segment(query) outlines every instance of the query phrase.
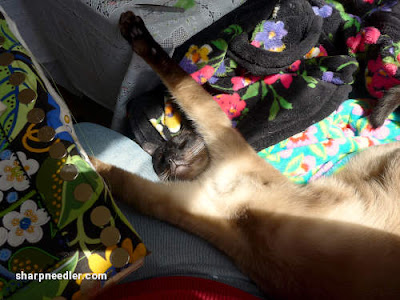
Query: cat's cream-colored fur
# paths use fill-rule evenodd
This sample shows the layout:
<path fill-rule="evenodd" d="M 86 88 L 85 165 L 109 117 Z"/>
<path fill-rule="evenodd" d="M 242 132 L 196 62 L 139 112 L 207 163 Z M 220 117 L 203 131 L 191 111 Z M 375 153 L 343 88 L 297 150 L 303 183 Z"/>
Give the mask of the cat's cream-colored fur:
<path fill-rule="evenodd" d="M 231 123 L 211 96 L 166 55 L 149 35 L 140 18 L 129 12 L 121 15 L 120 26 L 123 36 L 131 42 L 133 50 L 140 55 L 154 68 L 184 111 L 195 123 L 197 131 L 203 136 L 209 152 L 211 161 L 206 171 L 193 181 L 179 182 L 150 182 L 140 177 L 94 159 L 93 164 L 109 184 L 115 196 L 128 203 L 141 212 L 169 222 L 202 237 L 227 254 L 263 290 L 277 299 L 400 299 L 400 143 L 395 143 L 371 148 L 354 157 L 341 172 L 331 177 L 321 179 L 304 186 L 294 184 L 256 154 L 237 131 L 231 127 Z"/>

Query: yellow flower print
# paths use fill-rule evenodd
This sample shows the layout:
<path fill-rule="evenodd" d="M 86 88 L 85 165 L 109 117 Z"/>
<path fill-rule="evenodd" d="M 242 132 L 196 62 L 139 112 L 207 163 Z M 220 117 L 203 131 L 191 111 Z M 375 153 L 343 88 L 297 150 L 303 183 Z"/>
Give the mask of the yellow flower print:
<path fill-rule="evenodd" d="M 147 250 L 144 244 L 143 243 L 139 243 L 135 249 L 134 251 L 132 241 L 130 238 L 127 238 L 122 242 L 121 247 L 128 251 L 130 257 L 129 262 L 130 263 L 132 263 L 136 261 L 141 258 L 145 257 L 147 254 Z"/>
<path fill-rule="evenodd" d="M 106 273 L 106 271 L 111 269 L 112 265 L 110 259 L 112 251 L 117 248 L 117 244 L 106 248 L 105 255 L 105 259 L 96 253 L 92 254 L 88 259 L 88 265 L 92 272 L 97 274 L 102 273 Z M 130 258 L 129 259 L 130 264 L 147 255 L 147 251 L 145 245 L 140 242 L 134 250 L 131 238 L 125 238 L 121 244 L 121 248 L 125 249 L 128 253 Z M 73 295 L 71 299 L 74 300 L 82 300 L 85 298 L 80 291 L 76 291 Z M 90 273 L 86 273 L 80 278 L 75 281 L 79 286 L 86 275 Z"/>
<path fill-rule="evenodd" d="M 212 51 L 212 47 L 206 44 L 199 48 L 197 47 L 199 46 L 193 45 L 191 46 L 185 56 L 195 64 L 200 63 L 204 63 L 208 62 L 209 58 L 208 56 Z"/>
<path fill-rule="evenodd" d="M 165 140 L 166 138 L 166 137 L 163 131 L 164 128 L 163 128 L 162 124 L 160 124 L 161 122 L 164 118 L 164 114 L 162 114 L 162 116 L 158 119 L 153 118 L 149 120 L 150 122 L 153 126 L 160 134 Z"/>
<path fill-rule="evenodd" d="M 320 54 L 320 49 L 317 47 L 313 47 L 304 57 L 304 58 L 309 59 L 316 57 Z"/>
<path fill-rule="evenodd" d="M 179 112 L 175 110 L 173 106 L 171 101 L 166 101 L 165 104 L 165 111 L 163 121 L 162 123 L 166 126 L 172 134 L 177 133 L 178 133 L 181 128 L 181 116 Z"/>
<path fill-rule="evenodd" d="M 112 245 L 114 246 L 107 247 L 105 251 L 105 260 L 103 257 L 96 253 L 92 254 L 88 259 L 88 263 L 90 270 L 94 273 L 98 274 L 102 273 L 106 273 L 106 271 L 112 267 L 112 262 L 111 264 L 110 257 L 112 252 L 116 247 L 117 249 L 117 245 Z M 76 281 L 79 286 L 83 278 L 81 278 Z"/>
<path fill-rule="evenodd" d="M 281 52 L 285 50 L 286 49 L 286 45 L 284 44 L 283 44 L 279 47 L 267 49 L 270 51 L 273 52 Z"/>
<path fill-rule="evenodd" d="M 106 248 L 105 253 L 105 258 L 96 253 L 91 254 L 88 259 L 88 265 L 92 273 L 99 274 L 106 273 L 112 266 L 110 259 L 112 251 L 118 247 L 117 245 L 113 245 Z M 143 243 L 139 243 L 134 251 L 132 241 L 130 238 L 126 238 L 121 244 L 121 248 L 125 249 L 128 253 L 130 258 L 128 263 L 131 263 L 144 256 L 148 253 Z M 81 278 L 76 280 L 77 284 L 80 285 L 84 276 Z"/>

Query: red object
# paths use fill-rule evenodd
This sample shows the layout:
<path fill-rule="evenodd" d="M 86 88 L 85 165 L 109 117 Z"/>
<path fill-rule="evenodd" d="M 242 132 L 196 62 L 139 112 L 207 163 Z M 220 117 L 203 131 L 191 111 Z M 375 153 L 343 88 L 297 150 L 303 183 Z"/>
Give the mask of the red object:
<path fill-rule="evenodd" d="M 110 288 L 100 295 L 95 298 L 99 300 L 148 300 L 150 299 L 165 300 L 173 299 L 186 300 L 259 300 L 260 299 L 231 286 L 211 280 L 199 278 L 191 277 L 175 276 L 177 277 L 163 277 L 133 282 L 131 283 L 117 285 Z"/>

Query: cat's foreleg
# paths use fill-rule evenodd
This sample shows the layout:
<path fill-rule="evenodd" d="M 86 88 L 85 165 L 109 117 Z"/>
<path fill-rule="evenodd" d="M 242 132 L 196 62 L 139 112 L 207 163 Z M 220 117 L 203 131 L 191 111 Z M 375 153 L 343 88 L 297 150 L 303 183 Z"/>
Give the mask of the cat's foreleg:
<path fill-rule="evenodd" d="M 211 201 L 204 192 L 204 188 L 198 181 L 174 182 L 153 182 L 131 173 L 112 165 L 107 164 L 91 156 L 91 161 L 98 173 L 102 176 L 109 187 L 113 195 L 119 200 L 131 206 L 137 211 L 144 214 L 170 223 L 182 228 L 207 240 L 232 257 L 235 253 L 229 253 L 229 249 L 238 248 L 242 240 L 240 233 L 237 228 L 233 226 L 228 217 L 228 211 L 219 208 L 219 204 Z"/>
<path fill-rule="evenodd" d="M 155 70 L 174 97 L 187 116 L 194 121 L 198 132 L 204 139 L 212 155 L 213 148 L 222 148 L 212 146 L 218 144 L 228 148 L 234 144 L 235 147 L 241 144 L 246 148 L 250 148 L 247 144 L 231 126 L 231 122 L 219 106 L 213 99 L 211 95 L 193 79 L 175 62 L 171 59 L 168 55 L 152 37 L 146 28 L 141 18 L 129 11 L 121 15 L 119 25 L 121 33 L 131 44 L 133 50 L 139 55 Z"/>

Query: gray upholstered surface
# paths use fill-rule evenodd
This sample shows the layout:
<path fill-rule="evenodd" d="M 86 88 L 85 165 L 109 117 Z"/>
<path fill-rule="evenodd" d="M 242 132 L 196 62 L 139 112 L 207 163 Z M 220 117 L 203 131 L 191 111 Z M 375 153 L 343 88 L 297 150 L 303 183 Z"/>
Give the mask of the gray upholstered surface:
<path fill-rule="evenodd" d="M 125 114 L 125 106 L 128 100 L 154 87 L 158 82 L 158 78 L 140 58 L 132 54 L 129 45 L 123 40 L 118 31 L 117 24 L 120 14 L 127 10 L 133 10 L 144 19 L 149 29 L 160 44 L 170 52 L 190 37 L 222 16 L 241 4 L 245 0 L 186 0 L 187 4 L 192 2 L 193 6 L 182 13 L 163 13 L 135 8 L 134 3 L 146 3 L 174 5 L 177 0 L 67 0 L 0 0 L 0 4 L 16 22 L 24 38 L 37 58 L 51 73 L 55 80 L 65 86 L 75 89 L 115 112 L 112 128 L 122 131 Z"/>

